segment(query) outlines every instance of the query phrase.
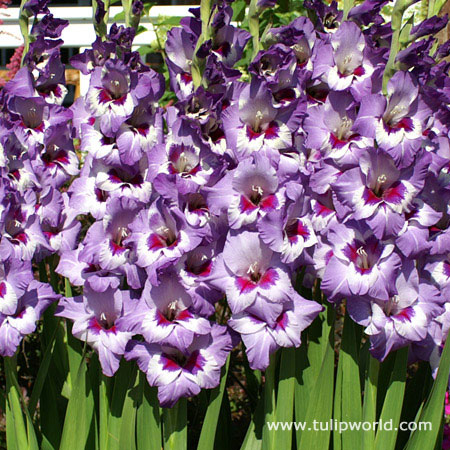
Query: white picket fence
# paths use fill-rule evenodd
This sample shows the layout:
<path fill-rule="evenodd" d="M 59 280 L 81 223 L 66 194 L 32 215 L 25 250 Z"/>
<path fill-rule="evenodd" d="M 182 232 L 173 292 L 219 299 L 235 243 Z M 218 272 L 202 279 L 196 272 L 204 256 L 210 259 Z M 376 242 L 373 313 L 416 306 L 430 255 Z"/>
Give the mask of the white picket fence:
<path fill-rule="evenodd" d="M 95 39 L 95 34 L 92 22 L 92 8 L 80 6 L 64 7 L 49 7 L 54 17 L 68 20 L 71 24 L 63 30 L 62 37 L 64 41 L 63 47 L 88 47 Z M 175 6 L 169 5 L 167 6 L 153 6 L 148 15 L 142 16 L 141 23 L 148 31 L 139 34 L 134 41 L 135 45 L 139 46 L 151 43 L 155 40 L 154 24 L 161 20 L 162 17 L 183 17 L 189 15 L 188 9 L 192 7 L 183 5 Z M 7 9 L 0 9 L 0 19 L 4 22 L 0 26 L 0 48 L 15 48 L 21 45 L 23 41 L 19 25 L 19 8 L 9 8 Z M 109 24 L 114 23 L 114 17 L 122 11 L 121 7 L 110 7 Z M 118 20 L 117 23 L 124 23 Z"/>

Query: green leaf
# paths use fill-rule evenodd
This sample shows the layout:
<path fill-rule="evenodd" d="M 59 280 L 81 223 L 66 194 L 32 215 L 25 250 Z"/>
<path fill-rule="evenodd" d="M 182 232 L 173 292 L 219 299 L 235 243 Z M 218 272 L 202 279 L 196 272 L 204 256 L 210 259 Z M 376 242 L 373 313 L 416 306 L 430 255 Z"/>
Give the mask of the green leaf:
<path fill-rule="evenodd" d="M 214 450 L 229 450 L 232 446 L 232 440 L 231 417 L 231 407 L 230 402 L 228 396 L 227 390 L 225 390 L 223 397 L 218 421 L 221 425 L 217 429 L 214 444 Z"/>
<path fill-rule="evenodd" d="M 122 418 L 119 439 L 119 449 L 123 449 L 136 450 L 136 411 L 138 388 L 138 378 L 134 372 L 135 384 L 130 383 L 130 388 L 126 395 L 122 411 Z"/>
<path fill-rule="evenodd" d="M 377 430 L 375 441 L 375 450 L 394 450 L 396 441 L 398 427 L 400 422 L 406 379 L 406 372 L 408 353 L 408 347 L 405 347 L 395 352 L 395 363 L 379 420 L 383 423 L 392 422 L 392 430 L 388 430 L 383 427 Z"/>
<path fill-rule="evenodd" d="M 247 392 L 252 406 L 252 411 L 254 411 L 258 403 L 258 400 L 261 387 L 261 372 L 258 370 L 252 370 L 249 365 L 248 359 L 245 351 L 243 351 L 243 364 L 245 375 Z"/>
<path fill-rule="evenodd" d="M 158 17 L 156 21 L 155 20 L 154 25 L 158 27 L 161 26 L 169 26 L 173 27 L 175 26 L 179 26 L 180 24 L 181 17 Z"/>
<path fill-rule="evenodd" d="M 330 345 L 334 346 L 334 338 L 330 334 L 334 321 L 334 308 L 326 303 L 326 310 L 322 312 L 318 316 L 307 330 L 302 336 L 302 346 L 296 350 L 296 370 L 295 393 L 295 420 L 298 422 L 304 421 L 305 416 L 310 397 L 320 371 L 327 348 Z M 319 284 L 316 284 L 314 292 L 314 298 L 317 302 L 322 303 L 322 296 Z M 311 298 L 308 291 L 306 290 L 298 283 L 298 290 L 303 297 Z M 297 442 L 300 442 L 302 430 L 296 430 Z"/>
<path fill-rule="evenodd" d="M 264 397 L 264 424 L 263 429 L 262 450 L 273 450 L 275 446 L 275 432 L 269 429 L 267 424 L 275 421 L 276 395 L 275 379 L 279 352 L 276 352 L 270 356 L 270 362 L 268 367 L 265 372 Z"/>
<path fill-rule="evenodd" d="M 53 335 L 50 342 L 45 351 L 44 356 L 40 364 L 39 369 L 37 375 L 35 379 L 33 390 L 29 401 L 28 408 L 29 413 L 31 417 L 33 417 L 36 409 L 37 404 L 41 395 L 43 387 L 45 382 L 55 346 L 55 340 L 57 333 L 57 328 L 55 328 Z"/>
<path fill-rule="evenodd" d="M 428 361 L 420 361 L 416 371 L 411 374 L 407 379 L 404 401 L 402 409 L 401 422 L 414 422 L 419 417 L 418 412 L 423 406 L 430 393 L 433 381 L 430 365 Z M 404 448 L 410 436 L 410 430 L 399 430 L 396 446 L 399 448 Z"/>
<path fill-rule="evenodd" d="M 62 418 L 64 417 L 65 409 L 67 406 L 67 400 L 60 395 L 60 383 L 58 378 L 54 376 L 55 372 L 51 364 L 39 398 L 39 416 L 40 428 L 43 438 L 50 443 L 55 448 L 59 448 L 62 430 Z M 55 357 L 55 353 L 53 353 L 53 358 Z"/>
<path fill-rule="evenodd" d="M 135 422 L 135 411 L 130 413 L 129 406 L 130 399 L 129 396 L 129 389 L 133 387 L 136 379 L 137 371 L 137 367 L 135 363 L 122 360 L 119 368 L 114 377 L 113 385 L 109 403 L 110 407 L 108 418 L 108 437 L 106 449 L 110 450 L 119 450 L 124 448 L 120 446 L 120 440 L 122 432 L 127 432 L 123 427 L 127 427 L 125 422 L 130 421 Z M 134 439 L 126 445 L 131 450 L 135 447 Z M 127 404 L 127 410 L 124 409 Z"/>
<path fill-rule="evenodd" d="M 245 1 L 246 0 L 238 0 L 232 3 L 233 12 L 233 16 L 232 20 L 236 22 L 241 22 L 244 20 L 245 16 L 245 10 L 247 5 Z"/>
<path fill-rule="evenodd" d="M 414 14 L 412 14 L 412 15 L 406 22 L 403 26 L 400 33 L 399 38 L 400 43 L 404 46 L 410 42 L 411 40 L 410 34 L 411 30 L 414 25 Z"/>
<path fill-rule="evenodd" d="M 7 443 L 8 449 L 15 449 L 19 450 L 31 448 L 29 441 L 28 434 L 22 411 L 20 389 L 17 382 L 16 373 L 16 357 L 5 357 L 4 360 L 6 383 L 7 404 L 6 413 L 6 423 L 7 427 L 6 431 Z M 38 449 L 36 442 L 36 447 L 32 447 Z"/>
<path fill-rule="evenodd" d="M 111 387 L 113 380 L 112 378 L 104 376 L 101 372 L 100 376 L 99 395 L 99 446 L 100 450 L 107 450 L 108 446 L 108 418 L 109 414 L 110 406 L 109 400 Z M 100 373 L 102 368 L 99 368 Z"/>
<path fill-rule="evenodd" d="M 27 448 L 33 450 L 38 450 L 38 443 L 32 420 L 22 396 L 20 387 L 17 380 L 17 367 L 16 358 L 15 356 L 11 358 L 5 357 L 5 367 L 7 387 L 7 393 L 10 394 L 9 398 L 10 402 L 9 409 L 13 416 L 13 421 L 15 425 L 16 439 L 15 439 L 20 450 L 21 448 L 23 438 L 22 434 L 24 430 L 22 430 L 23 422 L 23 413 L 25 414 L 26 424 L 26 434 Z"/>
<path fill-rule="evenodd" d="M 222 376 L 219 387 L 218 386 L 210 392 L 210 396 L 206 414 L 199 439 L 198 448 L 214 448 L 214 444 L 216 432 L 218 425 L 218 423 L 223 396 L 226 389 L 226 384 L 230 359 L 229 356 L 225 366 L 222 370 Z"/>
<path fill-rule="evenodd" d="M 162 428 L 159 403 L 157 397 L 157 388 L 149 386 L 144 373 L 139 372 L 139 382 L 141 401 L 137 409 L 137 450 L 161 450 L 162 446 Z"/>
<path fill-rule="evenodd" d="M 339 359 L 336 376 L 336 382 L 333 408 L 334 412 L 333 417 L 336 422 L 341 422 L 342 418 L 342 364 Z M 342 450 L 342 437 L 340 433 L 334 432 L 332 436 L 333 440 L 333 450 Z"/>
<path fill-rule="evenodd" d="M 341 371 L 340 390 L 336 392 L 336 396 L 340 396 L 338 403 L 340 407 L 340 411 L 338 412 L 339 420 L 345 422 L 361 422 L 362 418 L 361 390 L 359 370 L 359 357 L 358 353 L 359 345 L 359 340 L 356 339 L 359 334 L 358 326 L 346 312 L 344 324 L 341 347 L 339 354 L 339 370 Z M 342 449 L 353 448 L 361 448 L 362 442 L 362 430 L 352 430 L 348 429 L 339 434 L 337 438 L 342 440 Z"/>
<path fill-rule="evenodd" d="M 422 430 L 418 427 L 413 433 L 406 447 L 407 450 L 420 450 L 426 448 L 432 448 L 438 438 L 439 429 L 443 414 L 445 393 L 447 387 L 450 368 L 450 339 L 447 339 L 441 358 L 437 375 L 435 380 L 429 397 L 420 415 L 418 423 L 431 423 L 431 429 Z"/>
<path fill-rule="evenodd" d="M 304 420 L 308 427 L 314 428 L 314 422 L 329 423 L 332 418 L 333 392 L 334 382 L 334 328 L 332 327 L 329 333 L 328 338 L 329 345 L 327 345 L 319 373 L 315 383 L 312 389 Z M 330 426 L 327 431 L 321 431 L 313 429 L 306 429 L 301 432 L 298 450 L 328 450 L 330 438 Z"/>
<path fill-rule="evenodd" d="M 93 415 L 93 399 L 92 392 L 87 374 L 86 359 L 83 357 L 77 372 L 71 393 L 66 412 L 61 441 L 60 450 L 85 450 L 88 438 L 91 422 Z"/>
<path fill-rule="evenodd" d="M 164 446 L 164 450 L 183 450 L 187 449 L 187 403 L 186 398 L 180 398 L 176 404 L 171 408 L 163 408 L 163 416 Z"/>
<path fill-rule="evenodd" d="M 262 431 L 264 424 L 264 393 L 260 399 L 258 403 L 254 413 L 242 445 L 240 450 L 261 450 L 262 446 Z"/>
<path fill-rule="evenodd" d="M 296 348 L 283 348 L 281 351 L 281 359 L 277 399 L 277 405 L 275 414 L 277 422 L 292 422 L 294 413 L 294 401 L 295 379 L 295 368 Z M 292 446 L 292 431 L 284 430 L 280 428 L 275 432 L 275 441 L 278 448 L 285 449 L 290 449 Z"/>
<path fill-rule="evenodd" d="M 125 22 L 125 11 L 122 11 L 118 13 L 113 17 L 113 22 Z"/>
<path fill-rule="evenodd" d="M 368 357 L 369 361 L 366 369 L 363 408 L 363 416 L 362 421 L 372 423 L 376 422 L 377 398 L 377 391 L 379 367 L 379 361 L 369 355 Z M 362 445 L 363 450 L 373 450 L 375 443 L 375 430 L 371 429 L 372 430 L 364 431 Z"/>
<path fill-rule="evenodd" d="M 40 445 L 40 450 L 54 450 L 58 447 L 54 447 L 48 440 L 45 436 L 46 435 L 42 435 L 42 439 Z"/>
<path fill-rule="evenodd" d="M 433 15 L 439 15 L 439 14 L 441 11 L 447 0 L 435 0 L 434 5 L 433 11 Z"/>
<path fill-rule="evenodd" d="M 387 390 L 389 386 L 392 373 L 394 368 L 396 354 L 392 351 L 386 358 L 380 366 L 379 370 L 377 392 L 377 417 L 380 416 L 386 394 Z"/>

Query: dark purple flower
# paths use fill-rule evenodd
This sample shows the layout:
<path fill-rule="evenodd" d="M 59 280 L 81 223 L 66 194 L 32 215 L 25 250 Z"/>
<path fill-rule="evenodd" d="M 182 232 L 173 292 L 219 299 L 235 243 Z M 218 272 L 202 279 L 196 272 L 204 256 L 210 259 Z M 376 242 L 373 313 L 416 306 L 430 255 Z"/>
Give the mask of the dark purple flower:
<path fill-rule="evenodd" d="M 167 37 L 165 49 L 167 57 L 167 64 L 170 75 L 170 84 L 173 91 L 181 98 L 185 98 L 193 92 L 193 85 L 191 71 L 191 66 L 197 39 L 198 37 L 181 28 L 174 27 L 167 33 Z"/>
<path fill-rule="evenodd" d="M 17 197 L 9 206 L 5 212 L 3 217 L 2 230 L 0 240 L 0 257 L 3 261 L 9 258 L 14 258 L 31 261 L 36 252 L 41 248 L 50 248 L 41 230 L 39 218 L 29 207 L 35 205 L 26 205 L 25 202 L 19 203 Z M 29 197 L 34 196 L 30 191 Z"/>
<path fill-rule="evenodd" d="M 82 53 L 73 56 L 70 60 L 71 65 L 75 68 L 79 70 L 85 75 L 87 75 L 93 71 L 95 67 L 102 66 L 113 56 L 116 50 L 116 44 L 111 42 L 102 41 L 100 37 L 97 37 L 93 44 L 91 49 L 87 49 Z"/>
<path fill-rule="evenodd" d="M 102 22 L 106 14 L 106 11 L 104 2 L 101 0 L 97 0 L 97 6 L 96 6 L 94 18 L 96 23 L 99 24 Z"/>
<path fill-rule="evenodd" d="M 47 6 L 50 0 L 29 0 L 24 4 L 23 9 L 27 11 L 30 16 L 33 15 L 37 16 L 39 14 L 43 14 L 41 13 L 48 14 L 50 12 Z"/>
<path fill-rule="evenodd" d="M 101 127 L 102 131 L 109 134 L 117 131 L 122 123 L 131 116 L 137 103 L 138 85 L 138 78 L 136 73 L 131 71 L 124 63 L 118 60 L 107 60 L 102 68 L 96 67 L 91 75 L 90 87 L 86 95 L 86 105 L 93 116 L 100 119 Z"/>
<path fill-rule="evenodd" d="M 332 35 L 330 44 L 323 44 L 314 63 L 313 78 L 321 77 L 322 80 L 327 83 L 330 89 L 338 91 L 350 89 L 355 98 L 359 99 L 371 92 L 372 83 L 371 76 L 374 71 L 374 67 L 367 55 L 366 44 L 364 36 L 358 26 L 353 22 L 346 21 L 342 23 L 337 31 Z"/>
<path fill-rule="evenodd" d="M 426 19 L 422 21 L 417 25 L 416 25 L 410 30 L 411 40 L 415 40 L 421 37 L 428 35 L 435 35 L 447 25 L 448 21 L 448 13 L 442 17 L 434 16 L 430 18 Z"/>
<path fill-rule="evenodd" d="M 237 159 L 243 159 L 263 149 L 273 158 L 277 159 L 280 150 L 292 147 L 292 131 L 284 121 L 278 120 L 279 110 L 275 107 L 272 95 L 266 84 L 262 82 L 256 81 L 243 89 L 240 93 L 238 102 L 228 108 L 222 113 L 222 117 L 227 144 L 234 152 Z"/>
<path fill-rule="evenodd" d="M 97 266 L 106 271 L 112 271 L 120 273 L 126 276 L 128 284 L 135 289 L 140 288 L 142 283 L 140 278 L 138 269 L 134 264 L 135 256 L 131 247 L 125 239 L 130 235 L 130 225 L 133 220 L 140 209 L 135 201 L 125 198 L 114 198 L 108 204 L 107 209 L 102 221 L 95 222 L 89 229 L 83 242 L 84 246 L 79 255 L 80 260 L 95 267 Z"/>
<path fill-rule="evenodd" d="M 52 14 L 47 14 L 35 24 L 33 26 L 31 30 L 31 34 L 36 36 L 38 35 L 42 35 L 49 38 L 59 38 L 61 35 L 63 29 L 69 25 L 69 21 L 56 18 L 54 18 Z"/>

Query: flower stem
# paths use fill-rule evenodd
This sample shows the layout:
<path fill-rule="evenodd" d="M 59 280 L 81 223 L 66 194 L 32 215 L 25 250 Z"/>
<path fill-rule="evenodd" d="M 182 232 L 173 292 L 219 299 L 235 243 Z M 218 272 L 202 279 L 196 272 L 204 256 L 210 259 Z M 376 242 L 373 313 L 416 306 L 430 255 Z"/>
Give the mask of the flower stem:
<path fill-rule="evenodd" d="M 200 10 L 200 14 L 202 25 L 202 31 L 195 48 L 191 68 L 191 73 L 193 82 L 195 89 L 199 87 L 202 83 L 205 62 L 204 58 L 199 58 L 197 55 L 198 51 L 203 43 L 208 40 L 211 36 L 211 29 L 210 25 L 211 15 L 211 0 L 201 0 Z"/>
<path fill-rule="evenodd" d="M 102 38 L 102 40 L 106 37 L 107 31 L 107 25 L 109 17 L 109 14 L 110 0 L 104 0 L 105 14 L 105 15 L 100 23 L 96 23 L 95 18 L 96 13 L 98 6 L 98 4 L 96 0 L 92 0 L 93 13 L 94 21 L 94 28 L 97 35 L 98 36 Z"/>
<path fill-rule="evenodd" d="M 396 70 L 396 66 L 395 59 L 400 49 L 400 35 L 402 28 L 402 23 L 403 15 L 409 7 L 419 0 L 397 0 L 394 7 L 393 14 L 392 12 L 391 26 L 393 33 L 388 62 L 387 62 L 383 76 L 383 92 L 386 96 L 387 90 L 387 84 L 389 80 L 394 74 Z"/>
<path fill-rule="evenodd" d="M 24 49 L 22 55 L 21 67 L 23 64 L 23 60 L 29 49 L 30 40 L 29 29 L 29 13 L 23 8 L 27 1 L 28 0 L 21 0 L 19 18 L 19 22 L 21 33 L 24 39 Z"/>
<path fill-rule="evenodd" d="M 257 0 L 251 0 L 249 8 L 249 15 L 248 19 L 249 29 L 252 36 L 252 48 L 253 46 L 252 55 L 253 60 L 261 48 L 260 38 L 259 33 L 259 13 L 257 7 Z"/>
<path fill-rule="evenodd" d="M 343 20 L 347 20 L 348 14 L 350 10 L 353 6 L 354 1 L 352 0 L 344 0 L 344 4 L 343 13 L 344 13 Z"/>

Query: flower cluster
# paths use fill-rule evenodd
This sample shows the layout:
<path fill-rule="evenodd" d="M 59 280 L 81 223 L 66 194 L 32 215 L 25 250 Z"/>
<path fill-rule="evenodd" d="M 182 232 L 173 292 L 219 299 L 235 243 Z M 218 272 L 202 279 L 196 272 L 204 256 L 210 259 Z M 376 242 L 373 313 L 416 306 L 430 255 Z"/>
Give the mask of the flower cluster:
<path fill-rule="evenodd" d="M 66 90 L 64 76 L 64 66 L 61 62 L 59 49 L 62 42 L 58 37 L 67 23 L 53 18 L 47 9 L 45 2 L 37 8 L 31 0 L 23 6 L 31 14 L 46 13 L 31 31 L 35 38 L 24 58 L 26 63 L 4 87 L 0 95 L 1 114 L 0 123 L 0 294 L 0 355 L 12 357 L 23 337 L 36 329 L 36 322 L 47 307 L 59 298 L 48 284 L 35 280 L 32 261 L 37 262 L 74 245 L 81 225 L 67 209 L 69 198 L 60 189 L 71 177 L 78 174 L 78 159 L 75 153 L 68 123 L 72 118 L 71 112 L 61 106 Z"/>
<path fill-rule="evenodd" d="M 299 295 L 295 281 L 300 270 L 306 287 L 318 280 L 330 303 L 346 299 L 348 313 L 369 334 L 372 354 L 382 361 L 390 351 L 412 343 L 413 357 L 435 361 L 448 334 L 450 274 L 449 203 L 450 187 L 449 102 L 448 63 L 439 60 L 450 51 L 445 44 L 430 55 L 434 34 L 444 23 L 431 19 L 412 29 L 412 36 L 424 38 L 396 55 L 400 68 L 382 88 L 392 36 L 379 12 L 385 2 L 368 0 L 350 11 L 346 21 L 335 7 L 312 1 L 307 4 L 316 16 L 315 24 L 304 16 L 264 34 L 264 47 L 249 64 L 244 78 L 239 64 L 251 35 L 231 25 L 232 9 L 227 3 L 214 5 L 206 37 L 197 10 L 168 33 L 166 52 L 171 88 L 179 101 L 163 108 L 159 103 L 165 89 L 164 78 L 146 66 L 132 46 L 135 30 L 114 25 L 104 40 L 98 38 L 90 49 L 72 59 L 72 64 L 90 78 L 89 90 L 67 110 L 58 105 L 65 94 L 57 38 L 64 24 L 47 15 L 36 26 L 37 37 L 25 59 L 26 65 L 4 89 L 2 217 L 1 259 L 5 261 L 2 318 L 17 312 L 12 299 L 23 294 L 15 283 L 24 262 L 56 253 L 60 259 L 56 271 L 84 290 L 81 296 L 60 299 L 56 315 L 74 320 L 73 334 L 91 345 L 98 353 L 104 375 L 113 376 L 122 358 L 136 361 L 152 386 L 157 386 L 160 403 L 165 406 L 219 384 L 221 370 L 231 349 L 242 339 L 251 369 L 267 369 L 270 354 L 280 347 L 300 347 L 302 333 L 324 307 Z M 80 141 L 81 158 L 73 150 L 73 137 Z M 227 323 L 215 316 L 222 310 Z"/>

